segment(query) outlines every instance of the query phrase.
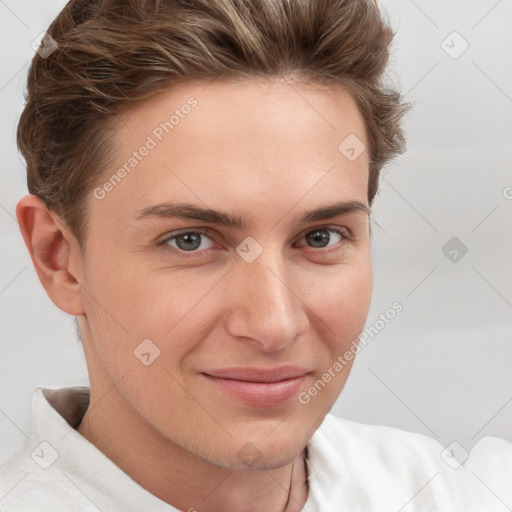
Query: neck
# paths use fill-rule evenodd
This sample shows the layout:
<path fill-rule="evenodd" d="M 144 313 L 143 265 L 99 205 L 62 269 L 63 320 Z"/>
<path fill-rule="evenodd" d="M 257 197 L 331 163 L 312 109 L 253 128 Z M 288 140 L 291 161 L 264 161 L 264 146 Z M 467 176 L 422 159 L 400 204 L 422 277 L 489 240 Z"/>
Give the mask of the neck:
<path fill-rule="evenodd" d="M 293 512 L 302 510 L 307 496 L 306 472 L 304 454 L 300 454 L 292 463 L 276 469 L 257 471 L 234 471 L 214 464 L 184 449 L 161 435 L 139 416 L 122 397 L 115 386 L 96 387 L 91 383 L 90 406 L 77 430 L 142 487 L 163 501 L 181 510 L 207 512 L 217 512 L 227 510 L 238 512 L 280 511 Z"/>

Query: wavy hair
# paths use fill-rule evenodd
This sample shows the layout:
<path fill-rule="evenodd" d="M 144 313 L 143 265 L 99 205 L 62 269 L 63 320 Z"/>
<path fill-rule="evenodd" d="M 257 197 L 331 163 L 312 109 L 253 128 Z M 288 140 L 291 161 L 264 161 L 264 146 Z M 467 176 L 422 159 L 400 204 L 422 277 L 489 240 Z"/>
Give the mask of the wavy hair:
<path fill-rule="evenodd" d="M 108 167 L 113 152 L 110 123 L 133 104 L 184 81 L 222 79 L 243 80 L 289 77 L 306 83 L 345 88 L 352 94 L 365 120 L 370 154 L 368 197 L 370 205 L 377 191 L 380 169 L 394 156 L 404 151 L 405 144 L 400 122 L 408 106 L 402 102 L 400 93 L 387 87 L 383 80 L 393 33 L 374 0 L 71 0 L 53 21 L 47 32 L 57 43 L 57 48 L 44 59 L 44 52 L 36 53 L 30 66 L 25 106 L 19 121 L 17 136 L 18 146 L 26 161 L 28 190 L 43 200 L 69 226 L 80 241 L 84 239 L 86 219 L 86 197 Z"/>

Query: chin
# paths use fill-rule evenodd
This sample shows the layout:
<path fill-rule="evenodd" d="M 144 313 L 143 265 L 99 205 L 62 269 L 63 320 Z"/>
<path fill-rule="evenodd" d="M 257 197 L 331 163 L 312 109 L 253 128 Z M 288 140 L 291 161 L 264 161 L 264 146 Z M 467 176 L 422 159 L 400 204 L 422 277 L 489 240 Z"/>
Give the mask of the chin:
<path fill-rule="evenodd" d="M 303 450 L 309 440 L 304 431 L 298 433 L 282 425 L 269 435 L 266 433 L 261 433 L 250 438 L 239 438 L 234 442 L 233 450 L 230 455 L 230 460 L 232 465 L 232 469 L 241 470 L 270 470 L 279 468 L 290 464 Z"/>
<path fill-rule="evenodd" d="M 240 432 L 228 440 L 222 439 L 212 445 L 212 439 L 199 439 L 189 444 L 188 450 L 200 458 L 214 465 L 234 471 L 259 471 L 276 469 L 290 464 L 303 450 L 309 440 L 304 432 L 297 436 L 290 430 L 282 426 L 278 436 L 277 431 L 269 436 L 267 432 L 261 432 L 251 435 Z"/>
<path fill-rule="evenodd" d="M 304 447 L 303 445 L 295 447 L 287 446 L 283 447 L 280 452 L 276 452 L 273 447 L 263 447 L 262 450 L 251 443 L 246 443 L 240 450 L 236 450 L 228 454 L 219 454 L 219 459 L 209 461 L 233 471 L 261 471 L 278 469 L 292 463 L 295 458 L 303 451 Z"/>

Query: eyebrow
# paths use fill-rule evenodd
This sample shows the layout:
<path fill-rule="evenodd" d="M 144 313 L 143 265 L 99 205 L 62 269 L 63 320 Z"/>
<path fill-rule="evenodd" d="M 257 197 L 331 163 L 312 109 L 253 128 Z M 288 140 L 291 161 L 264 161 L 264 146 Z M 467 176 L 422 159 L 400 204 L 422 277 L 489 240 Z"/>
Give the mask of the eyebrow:
<path fill-rule="evenodd" d="M 210 223 L 231 228 L 244 229 L 246 224 L 241 216 L 208 208 L 204 208 L 190 203 L 171 203 L 167 202 L 150 206 L 136 212 L 136 218 L 140 220 L 151 218 L 179 218 L 188 219 Z M 369 207 L 365 204 L 359 201 L 339 201 L 332 204 L 322 206 L 312 210 L 307 210 L 299 220 L 303 223 L 329 219 L 337 216 L 344 215 L 355 212 L 363 212 L 366 216 L 370 215 Z"/>

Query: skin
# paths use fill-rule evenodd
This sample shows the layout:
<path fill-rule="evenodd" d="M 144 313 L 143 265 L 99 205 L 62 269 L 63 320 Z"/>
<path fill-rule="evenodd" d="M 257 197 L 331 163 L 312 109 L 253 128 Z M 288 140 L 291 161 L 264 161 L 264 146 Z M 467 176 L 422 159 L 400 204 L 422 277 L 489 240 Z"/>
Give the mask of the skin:
<path fill-rule="evenodd" d="M 368 145 L 362 116 L 350 95 L 345 91 L 301 85 L 278 79 L 266 82 L 181 83 L 122 114 L 115 132 L 116 163 L 106 173 L 100 187 L 171 113 L 193 96 L 199 103 L 104 199 L 96 199 L 91 191 L 87 199 L 87 238 L 83 252 L 73 234 L 38 198 L 28 195 L 19 202 L 16 214 L 42 284 L 58 308 L 78 317 L 90 377 L 91 403 L 78 430 L 146 490 L 183 511 L 194 507 L 201 512 L 285 510 L 300 510 L 308 493 L 302 452 L 345 385 L 350 364 L 305 406 L 295 397 L 276 407 L 252 407 L 230 396 L 205 379 L 204 373 L 214 369 L 241 367 L 268 369 L 290 364 L 305 367 L 308 372 L 299 389 L 305 392 L 350 346 L 364 327 L 370 302 L 372 283 L 368 214 L 361 209 L 326 219 L 302 222 L 303 213 L 340 201 L 356 201 L 367 207 L 369 152 L 350 162 L 337 147 L 351 133 Z M 184 202 L 236 215 L 245 221 L 243 229 L 190 219 L 150 216 L 138 219 L 142 210 L 164 202 Z M 161 242 L 179 230 L 209 230 L 192 257 L 172 240 Z M 161 352 L 148 367 L 133 354 L 143 339 L 150 339 Z M 264 251 L 249 264 L 235 250 L 250 235 Z M 306 235 L 317 230 L 327 239 L 328 247 L 314 246 Z M 255 460 L 249 468 L 238 454 L 249 442 Z M 344 239 L 326 227 L 343 230 L 351 239 Z M 293 462 L 296 482 L 290 485 Z"/>

